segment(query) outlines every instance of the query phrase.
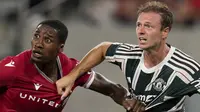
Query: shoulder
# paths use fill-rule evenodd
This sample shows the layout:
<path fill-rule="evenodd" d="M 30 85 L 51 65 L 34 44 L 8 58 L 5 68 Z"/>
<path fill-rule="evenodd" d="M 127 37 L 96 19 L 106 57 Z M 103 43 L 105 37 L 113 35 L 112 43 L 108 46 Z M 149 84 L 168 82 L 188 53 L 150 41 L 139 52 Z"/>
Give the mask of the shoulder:
<path fill-rule="evenodd" d="M 190 66 L 190 69 L 192 66 L 192 70 L 194 67 L 196 69 L 200 68 L 200 65 L 198 61 L 194 59 L 195 58 L 191 56 L 177 48 L 176 47 L 172 56 L 172 58 L 174 61 L 175 62 L 182 64 L 186 66 Z"/>
<path fill-rule="evenodd" d="M 131 51 L 138 50 L 138 51 L 142 51 L 141 47 L 140 49 L 138 45 L 126 43 L 121 43 L 116 42 L 112 43 L 113 44 L 109 47 L 116 47 L 116 50 Z"/>
<path fill-rule="evenodd" d="M 107 52 L 107 56 L 112 56 L 116 55 L 125 56 L 141 56 L 143 51 L 141 48 L 140 49 L 138 45 L 137 45 L 125 43 L 120 43 L 114 42 L 110 47 Z"/>
<path fill-rule="evenodd" d="M 176 70 L 174 71 L 178 71 L 186 76 L 183 77 L 186 77 L 191 80 L 193 80 L 193 78 L 198 77 L 199 77 L 199 74 L 200 66 L 199 62 L 195 60 L 192 56 L 189 55 L 177 48 L 175 48 L 173 54 L 170 59 L 168 63 L 168 67 L 169 66 L 174 69 Z M 198 72 L 198 76 L 193 74 L 197 74 Z"/>
<path fill-rule="evenodd" d="M 22 66 L 23 64 L 23 58 L 22 54 L 19 54 L 15 56 L 8 56 L 1 60 L 0 63 L 0 82 L 1 82 L 0 86 L 5 85 L 11 84 L 11 82 L 15 79 L 16 75 L 16 74 L 19 70 L 20 69 L 24 66 Z"/>
<path fill-rule="evenodd" d="M 66 55 L 64 53 L 60 53 L 58 56 L 58 58 L 59 58 L 62 65 L 73 65 L 73 66 L 77 64 L 78 62 L 79 61 L 74 58 L 70 58 Z"/>
<path fill-rule="evenodd" d="M 68 74 L 77 64 L 78 62 L 79 61 L 74 58 L 70 58 L 66 55 L 64 53 L 60 53 L 58 56 L 58 62 L 59 60 L 62 67 L 62 69 L 64 73 L 64 75 Z"/>
<path fill-rule="evenodd" d="M 21 68 L 25 62 L 28 62 L 26 61 L 30 62 L 30 57 L 31 53 L 28 49 L 27 51 L 24 51 L 15 56 L 8 56 L 3 59 L 0 61 L 1 71 L 3 70 L 7 70 L 7 69 L 11 70 L 15 70 Z"/>

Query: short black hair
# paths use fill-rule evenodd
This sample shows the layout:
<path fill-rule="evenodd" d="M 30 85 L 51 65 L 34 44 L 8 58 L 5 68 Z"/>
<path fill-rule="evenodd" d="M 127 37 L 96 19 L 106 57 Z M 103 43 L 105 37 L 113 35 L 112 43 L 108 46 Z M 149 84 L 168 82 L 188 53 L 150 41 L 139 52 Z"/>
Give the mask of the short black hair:
<path fill-rule="evenodd" d="M 47 25 L 53 28 L 57 31 L 57 33 L 60 43 L 65 43 L 66 40 L 68 36 L 68 30 L 65 24 L 58 20 L 46 20 L 41 22 L 36 26 L 43 25 Z"/>

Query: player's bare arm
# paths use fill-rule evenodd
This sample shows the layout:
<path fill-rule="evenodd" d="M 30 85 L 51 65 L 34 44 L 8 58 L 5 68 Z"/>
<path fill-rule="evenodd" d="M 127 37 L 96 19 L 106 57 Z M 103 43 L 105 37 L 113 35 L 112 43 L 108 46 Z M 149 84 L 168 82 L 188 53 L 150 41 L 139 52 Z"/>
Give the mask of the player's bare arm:
<path fill-rule="evenodd" d="M 102 42 L 102 43 L 98 45 L 92 49 L 87 53 L 76 67 L 67 75 L 56 82 L 57 88 L 58 93 L 63 95 L 62 98 L 68 96 L 68 94 L 69 94 L 74 83 L 77 78 L 81 76 L 81 74 L 82 74 L 88 71 L 95 66 L 101 63 L 105 58 L 106 52 L 109 47 L 112 43 L 110 42 Z M 66 91 L 63 91 L 64 90 Z"/>
<path fill-rule="evenodd" d="M 103 61 L 104 61 L 106 53 L 107 50 L 112 43 L 110 42 L 103 42 L 101 43 L 95 47 L 90 50 L 82 59 L 78 65 L 78 66 L 74 68 L 75 69 L 69 74 L 73 75 L 77 78 L 78 77 L 82 74 L 88 71 L 92 68 L 99 64 Z M 73 71 L 77 71 L 79 73 L 72 74 L 71 73 L 73 73 Z"/>
<path fill-rule="evenodd" d="M 110 97 L 118 104 L 123 106 L 125 109 L 130 111 L 130 112 L 134 111 L 132 112 L 140 112 L 144 111 L 145 105 L 134 97 L 130 98 L 129 94 L 126 92 L 128 92 L 122 85 L 118 84 L 115 83 L 105 78 L 105 77 L 98 73 L 96 73 L 95 77 L 93 82 L 89 88 L 90 89 L 92 90 L 100 93 Z"/>

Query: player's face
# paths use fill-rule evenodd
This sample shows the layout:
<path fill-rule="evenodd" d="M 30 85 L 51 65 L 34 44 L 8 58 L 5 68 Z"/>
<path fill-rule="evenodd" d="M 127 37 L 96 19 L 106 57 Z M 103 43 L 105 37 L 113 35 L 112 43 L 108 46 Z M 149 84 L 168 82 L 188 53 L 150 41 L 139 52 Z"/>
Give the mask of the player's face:
<path fill-rule="evenodd" d="M 148 50 L 153 49 L 157 47 L 161 44 L 164 37 L 163 37 L 161 29 L 161 17 L 158 13 L 152 12 L 145 12 L 141 13 L 138 17 L 136 25 L 137 25 L 136 28 L 136 32 L 138 40 L 139 47 L 145 50 Z"/>
<path fill-rule="evenodd" d="M 50 61 L 55 60 L 60 50 L 62 49 L 61 44 L 59 44 L 59 41 L 57 35 L 57 31 L 51 27 L 47 25 L 39 25 L 34 33 L 34 35 L 31 42 L 32 48 L 32 52 L 31 59 L 35 62 L 45 63 Z"/>

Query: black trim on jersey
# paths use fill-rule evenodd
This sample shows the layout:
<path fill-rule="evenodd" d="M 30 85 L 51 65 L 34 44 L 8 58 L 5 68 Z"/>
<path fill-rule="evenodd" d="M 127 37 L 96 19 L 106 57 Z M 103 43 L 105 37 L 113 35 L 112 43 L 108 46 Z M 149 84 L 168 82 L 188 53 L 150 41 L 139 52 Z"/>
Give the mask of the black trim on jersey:
<path fill-rule="evenodd" d="M 183 62 L 182 61 L 175 58 L 176 57 L 172 57 L 170 58 L 177 62 L 186 66 L 190 68 L 195 72 L 196 70 L 194 67 L 187 63 Z M 185 69 L 186 69 L 186 68 L 185 67 Z M 191 73 L 191 72 L 190 71 L 190 73 Z"/>
<path fill-rule="evenodd" d="M 180 51 L 176 49 L 176 51 L 182 54 L 186 57 L 180 56 L 182 55 L 177 54 L 179 53 L 174 52 L 174 56 L 175 55 L 180 58 L 185 60 L 188 61 L 193 64 L 197 67 L 200 68 L 200 66 L 195 63 L 192 61 L 191 60 L 194 60 L 195 62 L 195 60 L 185 54 Z M 190 60 L 189 60 L 186 58 L 184 58 L 187 57 L 190 59 L 192 59 Z"/>
<path fill-rule="evenodd" d="M 128 56 L 134 56 L 139 57 L 137 56 L 141 57 L 142 56 L 142 52 L 141 54 L 130 54 L 132 53 L 127 54 L 119 53 L 115 53 L 115 55 L 119 55 Z"/>
<path fill-rule="evenodd" d="M 188 73 L 192 73 L 190 71 L 183 67 L 176 64 L 171 61 L 168 61 L 169 63 L 173 65 L 186 71 Z"/>
<path fill-rule="evenodd" d="M 165 65 L 164 65 L 161 70 L 161 72 L 160 72 L 158 77 L 162 77 L 162 79 L 166 82 L 167 82 L 169 78 L 174 71 L 173 69 Z"/>
<path fill-rule="evenodd" d="M 186 54 L 180 50 L 179 49 L 175 49 L 175 51 L 177 51 L 187 57 L 191 59 L 192 59 L 192 57 Z"/>
<path fill-rule="evenodd" d="M 126 43 L 122 43 L 121 46 L 128 48 L 132 48 L 135 47 L 131 44 Z"/>
<path fill-rule="evenodd" d="M 142 52 L 144 51 L 137 46 L 133 46 L 125 44 L 123 44 L 119 46 L 115 53 L 115 55 L 119 55 L 130 56 L 134 56 L 139 57 L 137 56 L 142 56 Z M 127 53 L 124 53 L 125 52 Z"/>
<path fill-rule="evenodd" d="M 116 51 L 116 49 L 120 46 L 117 44 L 111 44 L 107 50 L 106 52 L 106 56 L 111 56 L 115 55 L 115 51 L 114 53 L 113 50 Z"/>
<path fill-rule="evenodd" d="M 118 51 L 133 52 L 133 53 L 136 52 L 141 52 L 141 54 L 143 50 L 139 49 L 118 49 Z M 121 47 L 120 46 L 120 48 L 121 48 Z"/>
<path fill-rule="evenodd" d="M 137 68 L 134 66 L 138 66 L 138 65 L 140 61 L 139 59 L 135 60 L 137 59 L 128 59 L 126 66 L 126 75 L 125 73 L 127 82 L 129 88 L 132 88 L 132 82 L 134 74 Z M 130 77 L 131 81 L 130 84 L 127 78 L 128 77 Z"/>
<path fill-rule="evenodd" d="M 147 93 L 143 91 L 145 90 L 147 85 L 151 83 L 151 80 L 153 76 L 154 72 L 152 73 L 148 73 L 150 74 L 145 73 L 141 70 L 137 83 L 135 91 L 137 93 L 134 93 L 138 95 L 142 94 Z M 156 92 L 153 88 L 151 91 L 151 94 L 153 90 L 154 91 L 156 95 Z M 140 93 L 140 92 L 144 92 L 145 93 Z M 143 80 L 140 80 L 141 79 Z"/>

